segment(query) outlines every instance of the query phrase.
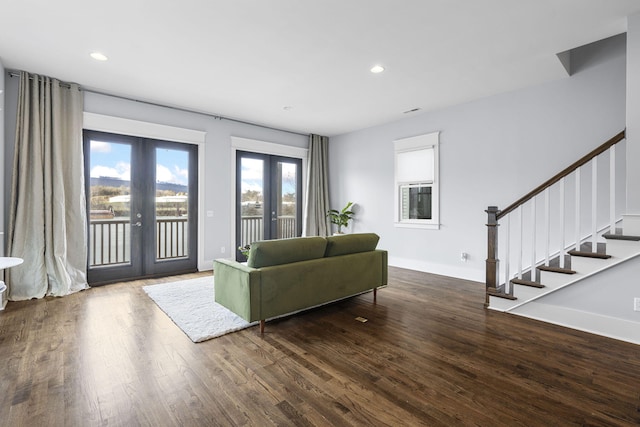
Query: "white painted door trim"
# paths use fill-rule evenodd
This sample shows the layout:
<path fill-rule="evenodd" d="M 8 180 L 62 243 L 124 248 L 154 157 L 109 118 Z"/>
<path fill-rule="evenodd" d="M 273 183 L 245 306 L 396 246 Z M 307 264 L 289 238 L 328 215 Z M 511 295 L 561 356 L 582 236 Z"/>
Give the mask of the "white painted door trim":
<path fill-rule="evenodd" d="M 126 135 L 198 145 L 198 246 L 197 267 L 199 271 L 210 269 L 204 261 L 204 239 L 202 235 L 205 225 L 204 220 L 205 216 L 204 207 L 205 186 L 204 169 L 206 132 L 197 130 L 176 127 L 98 114 L 87 112 L 83 112 L 83 128 L 86 129 Z"/>

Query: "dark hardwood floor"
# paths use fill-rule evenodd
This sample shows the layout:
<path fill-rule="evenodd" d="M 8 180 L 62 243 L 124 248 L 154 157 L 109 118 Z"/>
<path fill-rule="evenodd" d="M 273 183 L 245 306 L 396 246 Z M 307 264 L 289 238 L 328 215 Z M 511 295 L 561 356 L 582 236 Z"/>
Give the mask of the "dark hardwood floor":
<path fill-rule="evenodd" d="M 483 309 L 483 284 L 391 267 L 389 286 L 379 291 L 376 306 L 370 293 L 268 323 L 262 337 L 257 326 L 195 345 L 144 293 L 142 285 L 179 279 L 169 278 L 116 284 L 87 290 L 67 297 L 9 303 L 0 316 L 0 426 L 152 426 L 277 425 L 310 426 L 373 425 L 588 426 L 640 425 L 640 346 Z M 363 323 L 354 319 L 360 316 L 369 320 Z"/>

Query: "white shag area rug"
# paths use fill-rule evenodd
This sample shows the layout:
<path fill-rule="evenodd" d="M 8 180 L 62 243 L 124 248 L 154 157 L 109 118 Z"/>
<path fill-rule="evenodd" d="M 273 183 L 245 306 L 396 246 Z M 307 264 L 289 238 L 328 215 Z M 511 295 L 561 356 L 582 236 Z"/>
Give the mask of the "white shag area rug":
<path fill-rule="evenodd" d="M 214 279 L 212 275 L 200 278 L 154 285 L 144 286 L 144 290 L 149 296 L 193 342 L 200 342 L 243 329 L 253 325 L 259 322 L 249 323 L 226 308 L 214 301 Z"/>

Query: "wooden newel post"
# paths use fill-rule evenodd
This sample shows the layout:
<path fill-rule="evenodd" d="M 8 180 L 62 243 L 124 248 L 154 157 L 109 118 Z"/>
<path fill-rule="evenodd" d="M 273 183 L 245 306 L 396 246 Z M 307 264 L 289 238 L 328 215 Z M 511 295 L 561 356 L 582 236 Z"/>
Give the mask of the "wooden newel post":
<path fill-rule="evenodd" d="M 489 306 L 489 291 L 495 291 L 498 285 L 497 281 L 498 275 L 498 266 L 499 260 L 497 259 L 498 241 L 498 217 L 500 210 L 495 206 L 489 206 L 485 212 L 488 214 L 487 228 L 488 226 L 488 245 L 487 249 L 488 255 L 486 261 L 486 287 L 485 306 Z"/>

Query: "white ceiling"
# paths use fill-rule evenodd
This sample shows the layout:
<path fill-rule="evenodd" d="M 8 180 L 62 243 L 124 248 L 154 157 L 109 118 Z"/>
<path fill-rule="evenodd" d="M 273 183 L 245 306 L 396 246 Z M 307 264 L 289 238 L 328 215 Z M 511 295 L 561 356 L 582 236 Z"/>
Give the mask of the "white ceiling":
<path fill-rule="evenodd" d="M 24 70 L 78 83 L 88 89 L 204 112 L 294 131 L 332 136 L 407 117 L 402 112 L 416 108 L 428 111 L 567 76 L 555 54 L 626 31 L 626 16 L 640 12 L 639 0 L 178 0 L 113 0 L 100 2 L 83 0 L 0 0 L 0 60 L 6 68 Z M 102 51 L 110 60 L 100 63 L 88 57 L 91 51 Z M 382 64 L 387 70 L 377 76 L 368 71 L 375 64 Z"/>

